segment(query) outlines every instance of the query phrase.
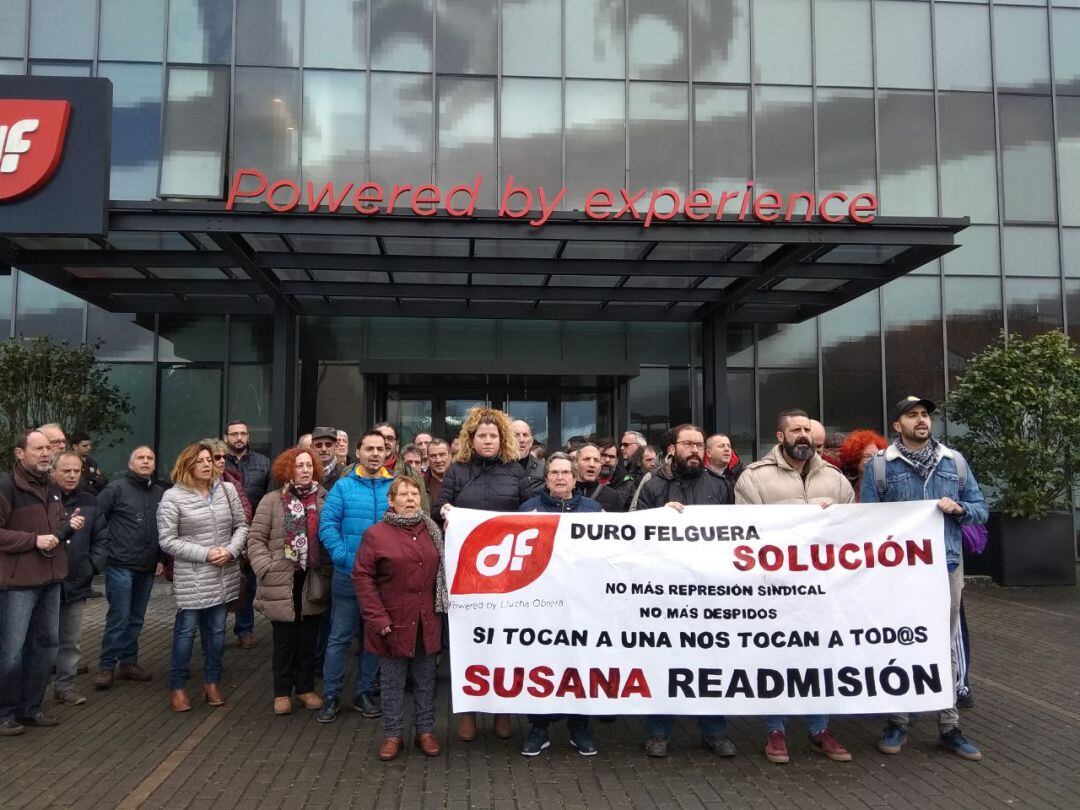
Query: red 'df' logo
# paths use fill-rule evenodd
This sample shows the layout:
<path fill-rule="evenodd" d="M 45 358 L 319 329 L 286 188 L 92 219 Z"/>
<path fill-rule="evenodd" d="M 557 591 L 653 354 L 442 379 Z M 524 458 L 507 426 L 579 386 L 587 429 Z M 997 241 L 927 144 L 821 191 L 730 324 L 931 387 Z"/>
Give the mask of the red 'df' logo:
<path fill-rule="evenodd" d="M 455 594 L 506 593 L 520 589 L 532 583 L 543 573 L 551 559 L 559 516 L 529 513 L 518 515 L 508 515 L 489 519 L 472 530 L 462 546 L 451 591 Z"/>
<path fill-rule="evenodd" d="M 39 188 L 49 180 L 60 162 L 71 110 L 70 102 L 62 100 L 39 100 L 8 99 L 0 101 L 0 202 L 21 197 Z"/>

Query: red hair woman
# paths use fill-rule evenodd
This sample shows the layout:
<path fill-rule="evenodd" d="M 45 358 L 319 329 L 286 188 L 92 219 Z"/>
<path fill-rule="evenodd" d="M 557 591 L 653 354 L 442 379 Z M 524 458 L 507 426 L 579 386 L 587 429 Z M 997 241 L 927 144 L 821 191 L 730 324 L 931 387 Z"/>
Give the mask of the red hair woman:
<path fill-rule="evenodd" d="M 886 449 L 888 443 L 884 436 L 872 430 L 865 429 L 855 431 L 849 434 L 840 449 L 839 454 L 842 471 L 852 484 L 857 501 L 860 496 L 862 481 L 866 468 L 872 458 L 880 450 Z"/>

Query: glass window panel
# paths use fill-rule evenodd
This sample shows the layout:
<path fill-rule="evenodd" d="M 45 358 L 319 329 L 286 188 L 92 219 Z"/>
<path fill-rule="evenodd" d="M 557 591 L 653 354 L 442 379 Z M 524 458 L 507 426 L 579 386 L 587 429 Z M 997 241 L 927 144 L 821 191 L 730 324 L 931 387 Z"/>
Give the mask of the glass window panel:
<path fill-rule="evenodd" d="M 434 322 L 435 332 L 435 354 L 437 358 L 477 360 L 482 359 L 494 359 L 496 355 L 496 319 L 435 318 Z"/>
<path fill-rule="evenodd" d="M 1006 277 L 1005 284 L 1008 332 L 1028 338 L 1062 327 L 1061 283 L 1059 279 L 1010 278 Z"/>
<path fill-rule="evenodd" d="M 0 59 L 0 75 L 23 75 L 23 63 L 21 59 Z"/>
<path fill-rule="evenodd" d="M 963 93 L 940 93 L 938 99 L 939 129 L 941 141 L 942 216 L 969 216 L 975 222 L 996 222 L 998 218 L 997 193 L 997 174 L 993 101 L 991 94 Z"/>
<path fill-rule="evenodd" d="M 371 73 L 371 109 L 383 113 L 372 117 L 370 123 L 370 164 L 372 168 L 372 179 L 385 185 L 388 189 L 395 183 L 427 183 L 431 181 L 432 147 L 432 89 L 430 76 Z"/>
<path fill-rule="evenodd" d="M 694 187 L 707 189 L 716 195 L 725 190 L 739 190 L 751 175 L 751 147 L 748 91 L 744 88 L 715 87 L 696 85 L 694 89 Z"/>
<path fill-rule="evenodd" d="M 370 317 L 368 335 L 369 347 L 369 358 L 374 359 L 428 359 L 434 356 L 431 344 L 431 319 L 410 319 L 406 321 L 410 328 L 402 329 L 402 320 L 397 318 L 379 317 Z"/>
<path fill-rule="evenodd" d="M 1043 276 L 1058 277 L 1060 273 L 1057 228 L 1005 227 L 1003 235 L 1003 264 L 1005 273 L 1012 276 Z"/>
<path fill-rule="evenodd" d="M 1052 9 L 1052 38 L 1053 66 L 1057 94 L 1080 94 L 1080 10 L 1064 9 Z"/>
<path fill-rule="evenodd" d="M 502 127 L 500 145 L 501 177 L 504 184 L 513 175 L 515 183 L 535 189 L 540 186 L 550 189 L 562 188 L 562 83 L 558 80 L 505 78 L 502 83 L 500 119 Z"/>
<path fill-rule="evenodd" d="M 273 320 L 268 316 L 235 316 L 230 316 L 229 333 L 229 362 L 271 362 L 273 358 Z"/>
<path fill-rule="evenodd" d="M 1051 221 L 1055 220 L 1051 108 L 1049 98 L 1001 95 L 999 99 L 999 114 L 1004 186 L 1005 219 L 1013 221 Z"/>
<path fill-rule="evenodd" d="M 167 481 L 170 470 L 181 450 L 192 442 L 204 437 L 218 436 L 224 423 L 221 410 L 223 371 L 219 368 L 199 368 L 171 366 L 159 366 L 160 384 L 159 418 L 158 425 L 160 433 L 158 466 L 160 476 Z"/>
<path fill-rule="evenodd" d="M 693 77 L 695 81 L 735 82 L 746 83 L 750 81 L 750 0 L 690 0 Z"/>
<path fill-rule="evenodd" d="M 598 403 L 595 395 L 587 394 L 571 394 L 562 396 L 560 406 L 562 439 L 564 443 L 574 436 L 583 436 L 587 437 L 597 432 L 598 412 Z"/>
<path fill-rule="evenodd" d="M 630 79 L 653 79 L 677 81 L 687 79 L 687 9 L 686 0 L 629 0 L 628 41 L 630 69 Z"/>
<path fill-rule="evenodd" d="M 897 216 L 937 216 L 937 194 L 935 172 L 934 115 L 932 94 L 927 93 L 905 92 L 882 92 L 879 97 L 879 137 L 881 186 L 880 193 L 882 214 Z"/>
<path fill-rule="evenodd" d="M 1062 231 L 1063 253 L 1063 265 L 1065 275 L 1071 277 L 1080 277 L 1080 229 L 1071 229 L 1067 228 Z"/>
<path fill-rule="evenodd" d="M 12 294 L 15 274 L 10 274 L 6 276 L 0 276 L 0 340 L 5 340 L 9 338 L 11 334 L 12 316 L 12 305 L 13 301 Z"/>
<path fill-rule="evenodd" d="M 881 422 L 881 367 L 880 320 L 878 295 L 875 291 L 849 302 L 819 318 L 821 344 L 824 399 L 822 411 L 827 430 L 849 430 L 856 426 L 877 427 Z"/>
<path fill-rule="evenodd" d="M 818 375 L 816 367 L 812 369 L 759 369 L 758 375 L 759 420 L 758 457 L 765 456 L 776 444 L 776 430 L 778 413 L 795 408 L 801 409 L 816 417 L 820 412 Z"/>
<path fill-rule="evenodd" d="M 498 31 L 497 0 L 438 0 L 437 11 L 437 71 L 443 73 L 496 74 Z"/>
<path fill-rule="evenodd" d="M 930 26 L 930 7 L 928 3 L 899 2 L 893 0 L 875 0 L 875 51 L 877 62 L 877 78 L 879 87 L 930 89 L 933 83 Z"/>
<path fill-rule="evenodd" d="M 101 9 L 99 43 L 99 58 L 105 60 L 162 61 L 164 42 L 165 0 L 101 0 Z"/>
<path fill-rule="evenodd" d="M 91 59 L 95 56 L 95 33 L 97 4 L 96 0 L 30 0 L 30 34 L 29 53 L 31 58 Z M 13 0 L 6 0 L 5 4 L 10 4 Z"/>
<path fill-rule="evenodd" d="M 444 192 L 456 185 L 473 186 L 477 174 L 483 177 L 477 206 L 482 209 L 496 208 L 495 87 L 495 79 L 440 77 L 438 81 L 439 101 L 439 140 L 437 163 L 437 180 Z"/>
<path fill-rule="evenodd" d="M 1002 288 L 1000 279 L 983 279 L 946 277 L 944 281 L 944 297 L 950 381 L 963 372 L 967 360 L 996 340 L 1002 327 Z"/>
<path fill-rule="evenodd" d="M 991 90 L 990 27 L 987 7 L 966 5 L 941 5 L 935 9 L 935 55 L 939 90 Z"/>
<path fill-rule="evenodd" d="M 326 425 L 339 426 L 350 434 L 350 442 L 370 425 L 362 422 L 363 417 L 357 406 L 357 402 L 363 402 L 371 393 L 363 375 L 355 363 L 345 364 L 319 362 L 313 378 L 316 382 L 315 413 L 307 425 Z"/>
<path fill-rule="evenodd" d="M 132 361 L 153 359 L 154 339 L 154 316 L 125 313 L 112 313 L 88 303 L 87 320 L 87 344 L 93 344 L 100 340 L 102 344 L 96 353 L 99 360 L 107 361 L 118 360 Z"/>
<path fill-rule="evenodd" d="M 295 177 L 297 170 L 300 118 L 299 89 L 299 71 L 290 69 L 256 68 L 237 68 L 234 107 L 232 168 L 247 167 L 257 168 L 271 178 Z"/>
<path fill-rule="evenodd" d="M 89 61 L 84 63 L 62 62 L 31 62 L 29 75 L 38 76 L 69 77 L 90 77 L 92 73 L 92 65 Z"/>
<path fill-rule="evenodd" d="M 665 323 L 637 322 L 628 331 L 629 346 L 628 351 L 630 360 L 642 363 L 678 364 L 689 363 L 690 340 L 689 335 L 689 324 L 684 322 Z"/>
<path fill-rule="evenodd" d="M 565 137 L 565 172 L 567 192 L 564 208 L 582 208 L 586 196 L 592 189 L 603 186 L 617 190 L 624 185 L 625 154 L 624 114 L 625 90 L 623 83 L 594 81 L 566 81 Z"/>
<path fill-rule="evenodd" d="M 225 421 L 239 418 L 244 420 L 250 432 L 249 444 L 253 451 L 269 455 L 272 439 L 270 410 L 272 391 L 272 365 L 240 365 L 230 364 L 228 375 L 228 402 Z"/>
<path fill-rule="evenodd" d="M 624 360 L 626 353 L 625 324 L 621 322 L 608 322 L 566 321 L 564 325 L 564 345 L 570 349 L 570 357 L 581 360 L 589 359 L 598 360 Z"/>
<path fill-rule="evenodd" d="M 505 359 L 518 360 L 552 360 L 552 348 L 560 346 L 560 322 L 553 320 L 523 320 L 500 321 L 501 352 L 500 356 Z"/>
<path fill-rule="evenodd" d="M 305 70 L 303 76 L 303 138 L 302 143 L 303 177 L 320 187 L 331 180 L 342 186 L 349 182 L 359 182 L 365 178 L 366 102 L 366 78 L 363 72 Z"/>
<path fill-rule="evenodd" d="M 754 364 L 755 341 L 753 324 L 729 324 L 727 326 L 727 366 L 732 367 L 741 367 L 752 368 Z"/>
<path fill-rule="evenodd" d="M 27 0 L 10 0 L 0 4 L 0 56 L 15 57 L 21 59 L 25 52 L 25 39 L 27 20 Z"/>
<path fill-rule="evenodd" d="M 236 65 L 286 66 L 299 66 L 300 0 L 237 0 L 236 13 Z M 326 42 L 319 46 L 325 48 Z"/>
<path fill-rule="evenodd" d="M 233 9 L 232 0 L 170 0 L 168 38 L 168 61 L 173 62 L 227 64 L 231 62 Z"/>
<path fill-rule="evenodd" d="M 850 196 L 875 191 L 875 174 L 876 170 L 873 96 L 871 91 L 851 90 L 817 90 L 818 193 L 823 194 L 833 191 L 843 191 Z"/>
<path fill-rule="evenodd" d="M 728 434 L 736 453 L 743 459 L 750 461 L 755 458 L 754 446 L 756 439 L 754 401 L 755 403 L 754 376 L 752 372 L 730 371 L 727 375 L 727 386 L 729 417 L 729 425 L 725 428 Z"/>
<path fill-rule="evenodd" d="M 561 0 L 502 0 L 502 57 L 504 74 L 531 76 L 559 76 L 561 72 Z"/>
<path fill-rule="evenodd" d="M 192 196 L 221 197 L 223 183 L 225 142 L 228 125 L 229 74 L 226 68 L 169 68 L 160 187 L 161 196 Z"/>
<path fill-rule="evenodd" d="M 387 420 L 397 427 L 399 446 L 403 447 L 413 441 L 418 433 L 432 431 L 432 400 L 408 398 L 399 399 L 400 393 L 393 391 L 387 393 L 386 408 Z"/>
<path fill-rule="evenodd" d="M 758 0 L 753 4 L 754 16 L 753 37 L 755 68 L 754 73 L 755 80 L 762 83 L 807 85 L 811 83 L 810 5 L 809 0 Z"/>
<path fill-rule="evenodd" d="M 1057 100 L 1058 170 L 1058 178 L 1061 202 L 1061 222 L 1066 225 L 1080 225 L 1080 145 L 1080 97 L 1059 96 Z M 1080 40 L 1077 48 L 1080 50 Z"/>
<path fill-rule="evenodd" d="M 758 87 L 755 94 L 754 113 L 756 148 L 755 180 L 759 190 L 772 189 L 785 193 L 812 189 L 814 180 L 812 91 L 808 88 Z"/>
<path fill-rule="evenodd" d="M 226 337 L 224 316 L 164 315 L 159 316 L 159 340 L 158 357 L 160 362 L 180 363 L 204 361 L 221 361 Z"/>
<path fill-rule="evenodd" d="M 667 430 L 676 425 L 689 422 L 691 418 L 690 407 L 689 373 L 687 368 L 642 367 L 639 375 L 628 382 L 627 393 L 629 416 L 628 429 L 642 432 L 651 444 L 660 445 Z M 563 422 L 563 435 L 567 438 L 575 433 L 570 432 L 568 422 Z"/>
<path fill-rule="evenodd" d="M 430 71 L 432 67 L 432 28 L 433 0 L 371 0 L 371 68 L 378 70 Z"/>
<path fill-rule="evenodd" d="M 629 148 L 631 185 L 638 188 L 672 188 L 682 196 L 686 194 L 689 175 L 688 89 L 685 83 L 641 83 L 631 82 L 629 97 Z M 672 205 L 666 198 L 658 207 L 670 212 Z"/>
<path fill-rule="evenodd" d="M 872 85 L 871 21 L 870 4 L 862 0 L 814 0 L 814 27 L 816 80 L 818 85 L 851 85 L 868 87 Z"/>
<path fill-rule="evenodd" d="M 310 67 L 355 69 L 366 67 L 367 13 L 367 0 L 308 0 L 304 7 L 304 65 Z"/>
<path fill-rule="evenodd" d="M 941 293 L 938 278 L 905 277 L 894 281 L 882 288 L 882 310 L 884 326 L 886 387 L 886 403 L 891 404 L 914 391 L 935 401 L 940 401 L 944 394 Z"/>
<path fill-rule="evenodd" d="M 21 271 L 17 278 L 16 314 L 15 335 L 28 337 L 37 336 L 48 336 L 57 341 L 67 341 L 73 344 L 83 343 L 84 302 L 72 295 L 43 282 Z"/>
<path fill-rule="evenodd" d="M 625 74 L 625 9 L 624 0 L 565 0 L 565 46 L 566 72 L 568 76 L 591 78 L 622 78 Z"/>
<path fill-rule="evenodd" d="M 1080 281 L 1073 279 L 1066 280 L 1065 289 L 1068 326 L 1068 334 L 1072 341 L 1080 344 Z"/>
<path fill-rule="evenodd" d="M 110 198 L 117 200 L 151 200 L 157 195 L 161 117 L 162 69 L 160 65 L 114 64 L 101 62 L 98 67 L 98 75 L 110 79 L 113 84 L 112 158 L 111 163 Z"/>
<path fill-rule="evenodd" d="M 1000 275 L 998 228 L 990 226 L 971 226 L 955 235 L 955 242 L 961 246 L 943 256 L 944 274 L 949 275 Z"/>
<path fill-rule="evenodd" d="M 93 456 L 110 480 L 123 474 L 126 470 L 131 451 L 138 445 L 154 445 L 155 412 L 154 405 L 155 379 L 155 366 L 151 363 L 121 363 L 106 365 L 106 379 L 129 397 L 134 411 L 124 417 L 131 430 L 96 436 L 94 440 Z M 160 457 L 157 461 L 159 478 L 168 478 L 168 468 L 164 469 L 164 462 Z"/>
<path fill-rule="evenodd" d="M 798 324 L 762 324 L 758 326 L 758 364 L 763 367 L 817 367 L 817 320 L 812 319 Z"/>
<path fill-rule="evenodd" d="M 993 9 L 994 19 L 994 48 L 996 79 L 999 88 L 1011 88 L 1043 93 L 1049 92 L 1049 49 L 1046 10 L 1018 8 L 995 5 Z"/>

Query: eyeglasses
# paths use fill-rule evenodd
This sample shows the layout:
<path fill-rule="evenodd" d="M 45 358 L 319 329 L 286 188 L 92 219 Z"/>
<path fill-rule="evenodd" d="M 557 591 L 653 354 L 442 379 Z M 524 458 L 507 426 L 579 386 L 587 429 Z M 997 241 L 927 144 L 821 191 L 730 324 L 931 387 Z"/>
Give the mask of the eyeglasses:
<path fill-rule="evenodd" d="M 676 442 L 676 446 L 682 447 L 686 449 L 697 449 L 699 450 L 704 448 L 704 442 L 696 442 L 684 440 Z"/>
<path fill-rule="evenodd" d="M 573 474 L 571 471 L 556 471 L 552 470 L 548 474 L 554 477 L 569 476 Z"/>

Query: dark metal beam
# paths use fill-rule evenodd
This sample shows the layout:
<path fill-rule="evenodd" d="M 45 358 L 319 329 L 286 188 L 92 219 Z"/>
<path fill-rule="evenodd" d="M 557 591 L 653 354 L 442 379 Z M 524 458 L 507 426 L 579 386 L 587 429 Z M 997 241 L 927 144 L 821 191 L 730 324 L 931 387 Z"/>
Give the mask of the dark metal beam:
<path fill-rule="evenodd" d="M 703 319 L 723 308 L 730 309 L 750 293 L 757 291 L 770 282 L 779 278 L 785 270 L 814 254 L 821 246 L 810 243 L 801 245 L 789 244 L 777 249 L 761 262 L 761 270 L 756 276 L 739 280 L 723 289 L 724 296 L 719 302 L 702 306 L 698 311 L 698 316 Z"/>
<path fill-rule="evenodd" d="M 275 304 L 296 312 L 296 303 L 280 292 L 278 278 L 271 272 L 258 264 L 253 250 L 247 246 L 242 237 L 234 234 L 213 232 L 208 234 L 211 240 L 224 252 L 232 258 L 232 264 L 238 267 L 253 281 L 257 284 L 262 292 L 270 297 Z"/>

